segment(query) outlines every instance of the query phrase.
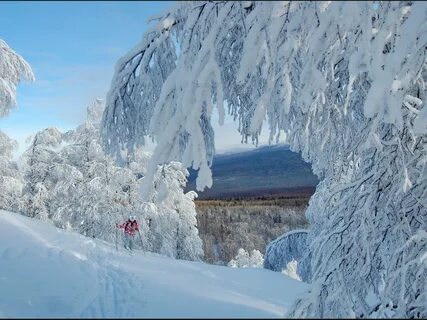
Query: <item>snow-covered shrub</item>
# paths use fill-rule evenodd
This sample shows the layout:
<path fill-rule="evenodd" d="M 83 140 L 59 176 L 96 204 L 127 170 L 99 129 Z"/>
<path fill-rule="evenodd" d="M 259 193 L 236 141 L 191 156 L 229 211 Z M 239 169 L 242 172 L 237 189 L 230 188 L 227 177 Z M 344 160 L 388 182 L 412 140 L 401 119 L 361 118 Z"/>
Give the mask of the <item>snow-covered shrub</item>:
<path fill-rule="evenodd" d="M 238 128 L 244 142 L 250 139 L 256 144 L 265 118 L 269 123 L 271 142 L 283 137 L 293 151 L 301 152 L 304 159 L 312 164 L 313 171 L 321 180 L 306 212 L 311 227 L 307 238 L 311 254 L 312 290 L 296 302 L 289 315 L 297 317 L 342 317 L 369 316 L 373 306 L 366 299 L 368 292 L 373 292 L 384 301 L 389 300 L 403 308 L 400 312 L 409 318 L 417 298 L 403 284 L 386 288 L 383 284 L 392 281 L 398 272 L 410 279 L 414 270 L 401 263 L 391 264 L 391 259 L 418 231 L 427 229 L 427 204 L 426 145 L 427 125 L 426 88 L 427 4 L 423 2 L 352 2 L 279 2 L 253 1 L 249 2 L 184 2 L 167 12 L 157 25 L 148 31 L 141 42 L 118 61 L 103 118 L 104 147 L 117 154 L 123 144 L 129 148 L 142 143 L 148 134 L 156 140 L 157 146 L 148 170 L 143 194 L 147 194 L 158 165 L 175 160 L 199 170 L 197 189 L 212 185 L 210 165 L 214 151 L 214 137 L 211 122 L 214 106 L 218 111 L 220 125 L 225 119 L 225 101 L 229 113 L 239 124 Z M 415 261 L 422 260 L 426 249 L 417 245 L 418 250 L 413 253 Z M 402 296 L 408 296 L 407 304 L 398 304 Z M 426 304 L 420 307 L 420 314 L 425 314 Z M 421 237 L 412 241 L 421 244 Z M 424 262 L 419 268 L 426 269 Z"/>
<path fill-rule="evenodd" d="M 307 240 L 308 230 L 298 229 L 300 230 L 293 230 L 283 235 L 269 243 L 266 249 L 264 264 L 264 268 L 275 271 L 280 272 L 287 269 L 289 264 L 295 260 L 297 269 L 295 271 L 300 279 L 305 282 L 310 282 L 311 278 L 310 261 L 310 255 Z"/>
<path fill-rule="evenodd" d="M 241 247 L 234 259 L 231 260 L 228 264 L 229 267 L 238 268 L 262 268 L 263 266 L 264 259 L 262 254 L 259 250 L 253 249 L 250 253 Z"/>
<path fill-rule="evenodd" d="M 302 280 L 298 274 L 297 271 L 298 262 L 295 260 L 291 260 L 293 261 L 288 262 L 286 266 L 287 267 L 282 270 L 282 273 L 291 278 L 299 281 L 303 281 Z"/>

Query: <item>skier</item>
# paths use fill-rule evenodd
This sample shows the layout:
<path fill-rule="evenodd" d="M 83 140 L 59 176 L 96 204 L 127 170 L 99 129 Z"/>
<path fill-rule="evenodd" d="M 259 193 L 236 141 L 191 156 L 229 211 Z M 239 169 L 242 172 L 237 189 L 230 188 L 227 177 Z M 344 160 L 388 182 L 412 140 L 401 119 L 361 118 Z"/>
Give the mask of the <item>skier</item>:
<path fill-rule="evenodd" d="M 125 233 L 124 244 L 125 249 L 127 249 L 132 250 L 133 244 L 133 238 L 135 234 L 135 232 L 139 232 L 139 226 L 136 220 L 136 216 L 129 216 L 128 220 L 122 224 L 117 224 L 118 229 L 119 228 L 123 228 Z"/>

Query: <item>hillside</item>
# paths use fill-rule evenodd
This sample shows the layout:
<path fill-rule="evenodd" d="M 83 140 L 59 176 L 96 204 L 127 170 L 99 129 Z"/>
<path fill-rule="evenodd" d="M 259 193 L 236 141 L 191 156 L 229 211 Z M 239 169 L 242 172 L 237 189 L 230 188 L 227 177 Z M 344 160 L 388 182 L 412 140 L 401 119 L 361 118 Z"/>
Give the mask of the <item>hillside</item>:
<path fill-rule="evenodd" d="M 236 197 L 255 197 L 269 195 L 280 195 L 309 196 L 314 193 L 318 180 L 313 174 L 309 164 L 303 161 L 300 155 L 289 150 L 288 146 L 284 145 L 278 145 L 276 146 L 264 146 L 253 150 L 241 152 L 221 154 L 214 156 L 212 168 L 213 181 L 213 185 L 211 189 L 206 188 L 203 192 L 198 192 L 200 199 L 222 199 Z M 196 171 L 191 169 L 186 190 L 195 190 Z"/>
<path fill-rule="evenodd" d="M 118 252 L 113 245 L 68 231 L 55 228 L 48 223 L 0 210 L 0 317 L 12 318 L 21 317 L 41 318 L 46 317 L 129 317 L 282 317 L 296 296 L 306 288 L 305 284 L 289 278 L 280 273 L 262 269 L 236 269 L 195 262 L 176 260 L 154 254 L 138 252 L 132 254 L 120 248 Z"/>

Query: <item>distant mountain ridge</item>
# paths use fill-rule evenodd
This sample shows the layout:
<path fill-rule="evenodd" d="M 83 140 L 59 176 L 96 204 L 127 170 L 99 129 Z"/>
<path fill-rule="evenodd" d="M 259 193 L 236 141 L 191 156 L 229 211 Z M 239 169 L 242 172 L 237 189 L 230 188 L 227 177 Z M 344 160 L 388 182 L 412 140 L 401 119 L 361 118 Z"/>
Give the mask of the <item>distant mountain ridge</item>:
<path fill-rule="evenodd" d="M 199 199 L 220 199 L 236 197 L 256 197 L 272 195 L 284 195 L 313 193 L 318 182 L 317 178 L 312 172 L 309 164 L 303 161 L 300 155 L 289 150 L 288 145 L 278 145 L 274 146 L 265 146 L 249 151 L 237 152 L 215 155 L 212 168 L 213 178 L 213 185 L 211 189 L 206 188 L 204 192 L 197 192 L 199 195 Z M 187 185 L 186 190 L 195 190 L 196 186 L 195 182 L 197 175 L 197 171 L 190 169 L 190 174 Z"/>

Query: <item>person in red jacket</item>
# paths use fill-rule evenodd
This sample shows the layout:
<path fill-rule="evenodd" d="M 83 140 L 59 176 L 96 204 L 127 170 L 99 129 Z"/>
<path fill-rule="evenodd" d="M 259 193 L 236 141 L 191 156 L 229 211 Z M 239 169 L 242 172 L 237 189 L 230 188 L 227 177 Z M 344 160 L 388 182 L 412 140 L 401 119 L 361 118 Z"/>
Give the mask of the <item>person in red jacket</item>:
<path fill-rule="evenodd" d="M 118 229 L 119 228 L 124 229 L 125 238 L 124 239 L 124 247 L 127 249 L 132 250 L 133 244 L 133 238 L 135 234 L 135 233 L 139 231 L 139 226 L 136 220 L 136 216 L 130 216 L 128 220 L 122 224 L 117 224 Z"/>

